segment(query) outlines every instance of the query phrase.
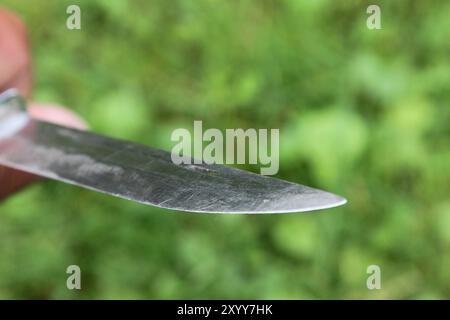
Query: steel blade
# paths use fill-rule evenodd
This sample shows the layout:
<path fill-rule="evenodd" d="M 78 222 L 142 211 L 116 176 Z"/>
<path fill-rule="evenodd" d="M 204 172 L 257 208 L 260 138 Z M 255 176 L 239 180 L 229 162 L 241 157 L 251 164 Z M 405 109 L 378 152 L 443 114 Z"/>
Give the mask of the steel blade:
<path fill-rule="evenodd" d="M 0 164 L 45 177 L 146 204 L 169 209 L 193 212 L 218 213 L 277 213 L 298 212 L 322 209 L 338 206 L 347 202 L 344 198 L 327 192 L 305 186 L 220 165 L 191 165 L 185 164 L 177 165 L 172 162 L 170 153 L 134 143 L 106 137 L 92 133 L 64 127 L 28 118 L 25 111 L 18 111 L 20 103 L 16 93 L 10 92 L 3 96 L 3 110 L 9 110 L 0 114 Z"/>

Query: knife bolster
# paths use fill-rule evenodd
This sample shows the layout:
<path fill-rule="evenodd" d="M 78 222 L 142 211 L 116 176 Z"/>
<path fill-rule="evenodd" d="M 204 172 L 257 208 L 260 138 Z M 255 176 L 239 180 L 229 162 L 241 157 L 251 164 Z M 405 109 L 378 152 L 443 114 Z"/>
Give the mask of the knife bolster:
<path fill-rule="evenodd" d="M 26 110 L 26 103 L 23 97 L 19 93 L 16 89 L 10 89 L 0 94 L 0 140 L 3 139 L 8 138 L 13 135 L 17 132 L 21 130 L 27 123 L 29 119 Z"/>

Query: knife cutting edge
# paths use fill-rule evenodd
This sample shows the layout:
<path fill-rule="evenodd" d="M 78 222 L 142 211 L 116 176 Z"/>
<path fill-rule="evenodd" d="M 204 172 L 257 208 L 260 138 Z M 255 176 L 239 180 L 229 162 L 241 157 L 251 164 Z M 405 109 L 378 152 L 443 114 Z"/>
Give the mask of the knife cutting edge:
<path fill-rule="evenodd" d="M 330 208 L 346 204 L 346 199 L 331 193 L 298 184 L 221 165 L 191 164 L 176 165 L 172 162 L 170 152 L 160 150 L 126 141 L 111 138 L 85 131 L 78 130 L 36 120 L 27 115 L 25 101 L 14 88 L 0 94 L 0 165 L 20 170 L 48 178 L 149 205 L 188 212 L 233 214 L 238 213 L 255 214 L 301 212 Z"/>

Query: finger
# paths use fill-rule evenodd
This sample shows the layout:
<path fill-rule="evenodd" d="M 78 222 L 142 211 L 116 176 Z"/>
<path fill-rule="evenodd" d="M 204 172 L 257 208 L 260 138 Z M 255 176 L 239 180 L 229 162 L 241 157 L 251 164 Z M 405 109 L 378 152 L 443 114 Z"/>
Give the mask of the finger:
<path fill-rule="evenodd" d="M 8 11 L 0 9 L 0 92 L 13 87 L 18 89 L 24 96 L 29 98 L 31 95 L 32 82 L 31 61 L 26 29 L 24 25 L 18 17 Z"/>
<path fill-rule="evenodd" d="M 38 177 L 25 172 L 12 169 L 6 167 L 0 166 L 0 179 L 1 183 L 0 188 L 0 201 L 13 193 L 14 193 L 20 190 L 27 185 L 28 185 L 37 180 L 38 180 Z"/>
<path fill-rule="evenodd" d="M 63 107 L 57 105 L 45 104 L 31 103 L 28 109 L 28 112 L 32 118 L 65 126 L 82 130 L 88 129 L 87 123 L 80 118 L 77 114 Z"/>

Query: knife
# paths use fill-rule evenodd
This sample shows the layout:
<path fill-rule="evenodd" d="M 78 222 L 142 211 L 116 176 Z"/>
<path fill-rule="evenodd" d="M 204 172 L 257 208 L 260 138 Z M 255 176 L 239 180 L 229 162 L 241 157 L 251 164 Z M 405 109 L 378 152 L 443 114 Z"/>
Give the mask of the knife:
<path fill-rule="evenodd" d="M 0 165 L 12 168 L 59 181 L 145 204 L 175 210 L 202 213 L 218 213 L 231 214 L 240 213 L 255 214 L 301 212 L 335 207 L 346 203 L 346 199 L 331 193 L 298 184 L 221 165 L 193 164 L 173 164 L 170 152 L 164 151 L 127 141 L 115 139 L 89 132 L 74 129 L 33 119 L 26 113 L 26 103 L 17 90 L 10 89 L 0 95 Z"/>

